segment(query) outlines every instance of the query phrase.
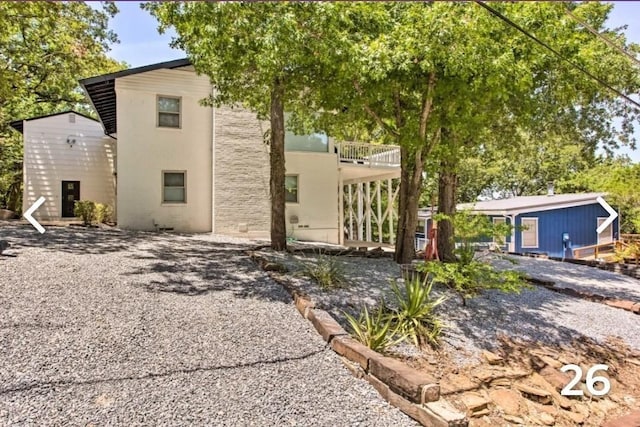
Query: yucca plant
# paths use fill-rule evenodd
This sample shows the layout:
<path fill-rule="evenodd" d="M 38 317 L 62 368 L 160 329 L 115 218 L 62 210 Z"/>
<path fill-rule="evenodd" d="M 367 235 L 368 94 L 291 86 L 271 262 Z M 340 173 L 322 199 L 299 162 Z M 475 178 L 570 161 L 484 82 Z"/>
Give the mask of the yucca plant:
<path fill-rule="evenodd" d="M 417 347 L 427 344 L 437 345 L 442 328 L 442 323 L 434 312 L 435 308 L 447 299 L 443 296 L 434 300 L 430 298 L 433 282 L 415 278 L 404 281 L 404 290 L 400 289 L 397 282 L 392 282 L 391 287 L 396 300 L 397 308 L 391 311 L 390 319 L 397 330 L 400 336 L 410 338 Z"/>
<path fill-rule="evenodd" d="M 383 353 L 389 348 L 405 340 L 406 336 L 399 334 L 397 328 L 393 327 L 393 320 L 388 314 L 383 303 L 381 303 L 374 314 L 370 314 L 365 305 L 358 319 L 343 311 L 351 329 L 351 335 L 358 341 L 373 350 Z"/>

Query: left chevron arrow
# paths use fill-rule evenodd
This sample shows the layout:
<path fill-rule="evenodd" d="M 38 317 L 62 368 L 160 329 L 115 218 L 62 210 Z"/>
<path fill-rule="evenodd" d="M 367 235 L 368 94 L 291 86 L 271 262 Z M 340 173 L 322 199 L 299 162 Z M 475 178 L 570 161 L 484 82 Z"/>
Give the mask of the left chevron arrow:
<path fill-rule="evenodd" d="M 24 212 L 23 217 L 42 234 L 45 233 L 45 230 L 32 215 L 45 201 L 45 197 L 41 196 L 33 205 Z"/>

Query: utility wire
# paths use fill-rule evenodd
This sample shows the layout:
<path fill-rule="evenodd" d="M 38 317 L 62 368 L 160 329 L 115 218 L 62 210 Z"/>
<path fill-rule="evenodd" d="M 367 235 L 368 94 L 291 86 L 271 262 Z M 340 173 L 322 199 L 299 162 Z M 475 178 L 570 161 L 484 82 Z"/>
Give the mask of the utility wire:
<path fill-rule="evenodd" d="M 480 0 L 474 0 L 474 2 L 488 11 L 493 15 L 499 18 L 508 24 L 553 53 L 558 57 L 591 78 L 618 95 L 628 102 L 632 104 L 640 110 L 640 104 L 613 87 L 603 80 L 591 73 L 583 67 L 566 58 L 560 53 L 549 45 L 536 37 L 514 22 L 496 10 L 489 6 L 484 2 Z"/>
<path fill-rule="evenodd" d="M 640 65 L 640 61 L 633 55 L 626 50 L 621 47 L 602 34 L 600 33 L 587 23 L 583 21 L 574 14 L 568 9 L 566 9 L 566 14 L 568 15 L 586 29 L 597 37 L 604 41 L 606 44 L 615 49 L 619 52 L 629 57 L 632 61 L 638 65 Z"/>

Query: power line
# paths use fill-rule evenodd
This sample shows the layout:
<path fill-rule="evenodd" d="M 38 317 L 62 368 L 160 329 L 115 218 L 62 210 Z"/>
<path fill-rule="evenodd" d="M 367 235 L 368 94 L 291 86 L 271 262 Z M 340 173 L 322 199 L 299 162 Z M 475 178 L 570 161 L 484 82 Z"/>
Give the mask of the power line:
<path fill-rule="evenodd" d="M 596 30 L 587 23 L 583 21 L 572 13 L 569 9 L 566 9 L 566 14 L 568 15 L 586 29 L 597 37 L 604 41 L 608 45 L 628 57 L 634 62 L 640 66 L 640 61 L 633 55 L 626 50 L 616 44 L 608 38 Z"/>
<path fill-rule="evenodd" d="M 618 95 L 628 102 L 632 104 L 640 110 L 640 104 L 610 85 L 581 66 L 568 59 L 556 50 L 546 43 L 530 33 L 520 26 L 496 10 L 479 0 L 474 0 L 474 2 L 488 11 L 493 15 L 499 18 L 531 39 L 553 53 L 558 57 L 583 73 Z"/>

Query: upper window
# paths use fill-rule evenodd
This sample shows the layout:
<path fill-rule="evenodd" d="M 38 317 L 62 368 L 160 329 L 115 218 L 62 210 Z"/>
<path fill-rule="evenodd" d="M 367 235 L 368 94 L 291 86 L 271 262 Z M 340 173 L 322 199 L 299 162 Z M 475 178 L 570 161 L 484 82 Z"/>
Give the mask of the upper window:
<path fill-rule="evenodd" d="M 298 196 L 298 175 L 286 175 L 285 178 L 285 201 L 288 203 L 299 203 Z"/>
<path fill-rule="evenodd" d="M 326 134 L 322 133 L 315 133 L 308 135 L 297 135 L 289 131 L 285 131 L 285 151 L 296 151 L 319 152 L 328 153 L 328 138 Z"/>
<path fill-rule="evenodd" d="M 538 248 L 538 218 L 522 218 L 521 224 L 523 228 L 522 235 L 522 248 Z"/>
<path fill-rule="evenodd" d="M 157 101 L 158 118 L 157 119 L 158 127 L 179 128 L 181 127 L 181 99 L 178 97 L 158 96 Z"/>
<path fill-rule="evenodd" d="M 163 172 L 163 203 L 186 203 L 186 172 Z"/>

